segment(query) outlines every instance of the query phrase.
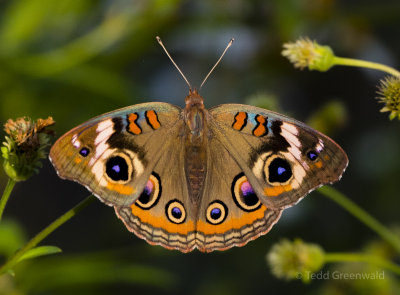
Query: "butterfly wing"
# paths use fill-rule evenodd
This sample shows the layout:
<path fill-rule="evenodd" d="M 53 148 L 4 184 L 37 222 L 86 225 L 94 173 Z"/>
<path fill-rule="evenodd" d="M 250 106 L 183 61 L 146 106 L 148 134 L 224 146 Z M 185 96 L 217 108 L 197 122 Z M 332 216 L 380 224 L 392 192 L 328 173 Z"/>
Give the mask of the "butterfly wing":
<path fill-rule="evenodd" d="M 267 233 L 278 220 L 281 214 L 280 210 L 268 210 L 258 199 L 239 166 L 226 149 L 215 136 L 208 137 L 200 148 L 205 156 L 206 171 L 204 180 L 201 173 L 191 173 L 184 169 L 190 160 L 185 144 L 185 137 L 181 131 L 170 135 L 169 146 L 156 164 L 142 196 L 129 207 L 115 207 L 116 214 L 124 223 L 128 229 L 151 244 L 157 244 L 169 249 L 177 249 L 183 252 L 189 252 L 196 248 L 204 252 L 209 252 L 215 250 L 225 250 L 234 246 L 241 246 L 263 234 Z M 190 186 L 197 188 L 200 182 L 203 189 L 199 192 L 191 190 Z M 183 131 L 186 126 L 182 125 Z M 198 192 L 200 197 L 196 197 Z"/>
<path fill-rule="evenodd" d="M 269 210 L 265 204 L 261 203 L 258 197 L 249 182 L 243 170 L 238 164 L 225 146 L 221 144 L 219 136 L 215 136 L 212 132 L 208 142 L 208 165 L 204 188 L 198 213 L 197 229 L 197 243 L 199 250 L 207 252 L 215 250 L 225 250 L 235 246 L 242 246 L 262 235 L 267 233 L 280 218 L 282 210 Z"/>
<path fill-rule="evenodd" d="M 303 123 L 279 114 L 264 109 L 246 105 L 232 104 L 226 104 L 214 108 L 210 110 L 213 131 L 241 168 L 262 203 L 273 209 L 280 209 L 292 206 L 305 196 L 311 191 L 322 185 L 334 182 L 340 179 L 348 163 L 347 155 L 333 140 Z"/>
<path fill-rule="evenodd" d="M 195 207 L 190 200 L 184 167 L 185 167 L 185 149 L 183 136 L 179 132 L 175 132 L 170 136 L 167 146 L 153 170 L 145 188 L 141 196 L 133 203 L 129 206 L 121 207 L 115 205 L 115 212 L 129 230 L 153 245 L 160 245 L 168 249 L 175 249 L 185 252 L 192 251 L 196 246 L 196 236 L 195 231 L 197 215 Z M 181 127 L 174 131 L 182 130 L 183 126 L 183 120 Z"/>
<path fill-rule="evenodd" d="M 165 147 L 169 134 L 175 130 L 180 119 L 181 109 L 175 106 L 165 103 L 144 103 L 111 112 L 92 119 L 73 129 L 58 139 L 51 149 L 50 158 L 60 177 L 78 182 L 85 186 L 101 200 L 109 205 L 123 206 L 131 204 L 142 192 L 153 169 Z"/>

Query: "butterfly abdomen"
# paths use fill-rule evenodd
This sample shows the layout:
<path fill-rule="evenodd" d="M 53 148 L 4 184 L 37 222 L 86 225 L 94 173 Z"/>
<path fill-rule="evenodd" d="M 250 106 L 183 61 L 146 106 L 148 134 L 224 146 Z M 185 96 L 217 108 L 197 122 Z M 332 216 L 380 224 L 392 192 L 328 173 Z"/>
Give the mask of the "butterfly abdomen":
<path fill-rule="evenodd" d="M 199 204 L 203 189 L 206 176 L 207 164 L 207 153 L 205 145 L 198 145 L 187 144 L 185 148 L 185 171 L 189 193 L 190 198 L 193 204 Z"/>

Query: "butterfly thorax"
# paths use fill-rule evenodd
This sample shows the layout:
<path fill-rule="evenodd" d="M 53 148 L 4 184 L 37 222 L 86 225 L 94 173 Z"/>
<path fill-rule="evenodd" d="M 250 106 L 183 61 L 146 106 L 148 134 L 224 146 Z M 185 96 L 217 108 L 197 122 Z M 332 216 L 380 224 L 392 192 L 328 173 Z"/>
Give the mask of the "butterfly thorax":
<path fill-rule="evenodd" d="M 207 171 L 207 118 L 208 114 L 206 109 L 204 108 L 203 99 L 196 90 L 191 90 L 186 98 L 185 97 L 186 106 L 183 112 L 184 119 L 186 124 L 185 125 L 185 171 L 187 178 L 189 194 L 193 203 L 198 204 L 200 200 L 200 197 L 202 192 Z"/>
<path fill-rule="evenodd" d="M 190 90 L 189 95 L 185 99 L 186 105 L 184 111 L 184 117 L 186 125 L 190 132 L 189 136 L 192 143 L 198 145 L 203 141 L 203 137 L 206 117 L 206 111 L 203 103 L 203 99 L 196 90 Z"/>

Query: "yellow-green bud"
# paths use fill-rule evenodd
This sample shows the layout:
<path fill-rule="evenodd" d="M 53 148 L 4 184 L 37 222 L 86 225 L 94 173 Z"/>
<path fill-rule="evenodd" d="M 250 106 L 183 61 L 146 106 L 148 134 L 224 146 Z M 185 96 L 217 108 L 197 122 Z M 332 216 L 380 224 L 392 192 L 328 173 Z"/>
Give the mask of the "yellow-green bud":
<path fill-rule="evenodd" d="M 294 65 L 297 68 L 303 69 L 307 67 L 310 70 L 326 71 L 335 65 L 334 60 L 335 56 L 332 50 L 329 46 L 322 46 L 308 38 L 299 38 L 296 42 L 292 43 L 286 43 L 283 45 L 284 49 L 282 52 L 282 55 L 288 58 Z"/>
<path fill-rule="evenodd" d="M 385 104 L 383 108 L 379 111 L 384 112 L 390 112 L 389 118 L 392 120 L 397 117 L 400 121 L 400 77 L 390 76 L 380 81 L 380 83 L 378 92 L 379 96 L 377 98 L 380 102 Z"/>
<path fill-rule="evenodd" d="M 289 280 L 296 279 L 302 279 L 303 282 L 307 283 L 310 281 L 312 273 L 316 272 L 322 268 L 324 264 L 324 257 L 325 253 L 321 247 L 315 244 L 308 244 L 299 239 L 292 242 L 287 240 L 283 240 L 272 247 L 266 258 L 271 268 L 272 273 L 277 277 Z"/>

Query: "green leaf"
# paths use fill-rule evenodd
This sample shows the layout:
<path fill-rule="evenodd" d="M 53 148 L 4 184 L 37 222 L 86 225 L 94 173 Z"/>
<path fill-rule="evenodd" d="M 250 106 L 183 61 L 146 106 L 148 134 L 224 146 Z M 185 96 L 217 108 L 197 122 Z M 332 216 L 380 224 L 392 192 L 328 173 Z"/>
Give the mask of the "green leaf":
<path fill-rule="evenodd" d="M 63 251 L 59 248 L 55 246 L 40 246 L 35 248 L 34 248 L 27 251 L 18 261 L 19 262 L 23 261 L 23 260 L 35 258 L 41 256 L 59 253 Z"/>

